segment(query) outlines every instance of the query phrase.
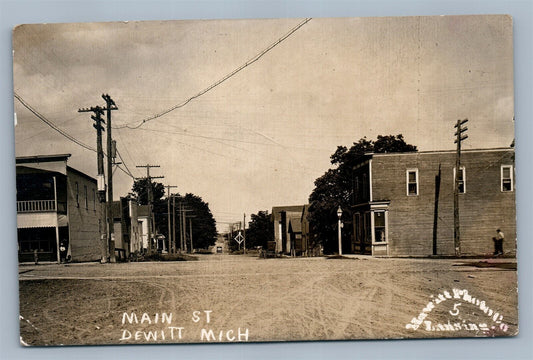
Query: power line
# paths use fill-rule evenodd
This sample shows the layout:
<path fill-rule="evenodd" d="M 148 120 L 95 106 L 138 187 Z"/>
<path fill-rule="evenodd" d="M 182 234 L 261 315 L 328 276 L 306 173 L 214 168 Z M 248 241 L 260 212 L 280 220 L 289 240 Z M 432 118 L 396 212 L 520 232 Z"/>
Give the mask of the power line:
<path fill-rule="evenodd" d="M 26 101 L 22 99 L 22 97 L 15 92 L 14 97 L 26 108 L 31 112 L 38 118 L 54 130 L 76 144 L 90 151 L 97 152 L 97 150 L 85 144 L 63 130 L 61 129 L 51 121 L 49 120 L 43 115 L 29 105 Z M 117 165 L 119 169 L 130 177 L 135 178 L 127 167 L 119 153 L 119 156 L 122 160 L 125 167 L 126 167 L 127 171 L 123 169 Z M 104 151 L 104 156 L 108 158 L 108 156 Z"/>
<path fill-rule="evenodd" d="M 127 172 L 123 170 L 125 172 L 131 177 L 134 179 L 135 179 L 135 177 L 129 169 L 126 164 L 119 151 L 118 148 L 116 150 L 117 154 L 122 162 L 122 163 L 127 171 Z M 116 166 L 120 168 L 118 165 Z"/>
<path fill-rule="evenodd" d="M 95 152 L 97 152 L 97 150 L 85 144 L 63 130 L 58 127 L 44 116 L 34 109 L 27 103 L 14 91 L 14 97 L 26 108 L 42 121 L 56 131 L 68 139 L 88 150 Z"/>
<path fill-rule="evenodd" d="M 254 63 L 275 47 L 286 39 L 312 19 L 313 18 L 306 18 L 286 34 L 271 44 L 269 46 L 237 68 L 220 79 L 203 90 L 180 103 L 166 110 L 142 120 L 141 120 L 139 124 L 135 126 L 129 126 L 128 124 L 113 128 L 116 129 L 126 128 L 131 129 L 136 129 L 150 121 L 163 116 L 173 111 L 186 105 L 191 101 L 203 95 L 235 75 L 248 66 Z"/>

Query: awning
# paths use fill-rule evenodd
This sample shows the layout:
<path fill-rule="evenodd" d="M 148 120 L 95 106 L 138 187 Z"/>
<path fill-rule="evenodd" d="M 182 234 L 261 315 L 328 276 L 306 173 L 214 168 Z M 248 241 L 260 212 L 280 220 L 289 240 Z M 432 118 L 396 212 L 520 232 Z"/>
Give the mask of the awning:
<path fill-rule="evenodd" d="M 34 228 L 51 227 L 60 226 L 60 227 L 68 225 L 68 219 L 66 215 L 59 215 L 54 212 L 44 212 L 42 213 L 21 213 L 17 214 L 17 228 Z"/>

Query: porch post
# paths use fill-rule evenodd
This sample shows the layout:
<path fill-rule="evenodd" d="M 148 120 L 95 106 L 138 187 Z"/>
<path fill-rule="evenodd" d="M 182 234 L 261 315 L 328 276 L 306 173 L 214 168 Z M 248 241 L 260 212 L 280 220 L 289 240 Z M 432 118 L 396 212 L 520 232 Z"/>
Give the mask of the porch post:
<path fill-rule="evenodd" d="M 370 224 L 371 242 L 371 255 L 373 255 L 374 246 L 375 240 L 375 228 L 374 211 L 370 210 L 369 212 L 370 218 Z"/>
<path fill-rule="evenodd" d="M 58 226 L 58 210 L 57 193 L 57 189 L 56 178 L 54 175 L 53 179 L 54 185 L 54 193 L 55 213 L 55 222 L 56 242 L 56 251 L 57 261 L 59 265 L 61 261 L 60 256 L 59 231 Z"/>

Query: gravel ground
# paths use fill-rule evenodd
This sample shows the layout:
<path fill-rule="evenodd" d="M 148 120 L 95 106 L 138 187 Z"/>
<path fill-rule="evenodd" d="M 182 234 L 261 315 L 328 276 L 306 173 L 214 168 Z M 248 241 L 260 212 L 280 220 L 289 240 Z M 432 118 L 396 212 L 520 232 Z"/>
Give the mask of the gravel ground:
<path fill-rule="evenodd" d="M 139 343 L 189 343 L 202 342 L 334 340 L 349 339 L 511 336 L 518 333 L 518 307 L 516 259 L 459 260 L 445 259 L 380 259 L 360 256 L 341 259 L 309 258 L 258 259 L 253 257 L 222 255 L 199 256 L 200 261 L 104 264 L 63 264 L 19 265 L 21 343 L 29 345 L 69 345 Z"/>

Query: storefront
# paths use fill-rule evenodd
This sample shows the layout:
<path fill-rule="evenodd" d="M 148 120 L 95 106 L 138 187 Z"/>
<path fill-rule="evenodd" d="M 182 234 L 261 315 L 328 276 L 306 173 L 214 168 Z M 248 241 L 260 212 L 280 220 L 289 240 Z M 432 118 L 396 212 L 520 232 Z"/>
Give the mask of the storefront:
<path fill-rule="evenodd" d="M 387 200 L 382 202 L 374 202 L 358 205 L 353 207 L 354 214 L 353 217 L 353 232 L 352 251 L 357 254 L 364 254 L 377 256 L 381 255 L 385 256 L 389 255 L 388 229 L 389 203 Z"/>

